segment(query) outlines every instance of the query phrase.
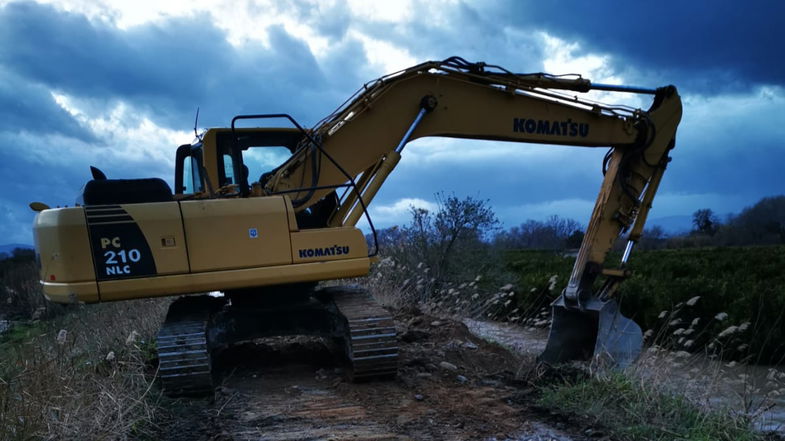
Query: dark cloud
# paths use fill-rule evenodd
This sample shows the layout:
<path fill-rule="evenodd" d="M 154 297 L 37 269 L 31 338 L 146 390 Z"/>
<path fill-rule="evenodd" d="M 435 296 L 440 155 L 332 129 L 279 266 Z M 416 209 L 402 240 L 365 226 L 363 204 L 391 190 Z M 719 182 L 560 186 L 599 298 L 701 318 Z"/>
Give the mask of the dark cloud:
<path fill-rule="evenodd" d="M 166 179 L 171 185 L 173 172 L 169 163 L 158 163 L 143 155 L 129 156 L 125 146 L 106 146 L 100 143 L 90 143 L 56 134 L 52 135 L 24 133 L 0 132 L 0 150 L 4 158 L 0 163 L 0 171 L 4 184 L 0 194 L 0 237 L 4 238 L 2 242 L 32 243 L 32 232 L 31 227 L 34 215 L 28 204 L 33 201 L 40 201 L 52 206 L 74 205 L 84 184 L 90 179 L 89 165 L 99 166 L 110 178 L 132 178 L 157 176 Z M 176 146 L 169 146 L 173 157 Z"/>
<path fill-rule="evenodd" d="M 744 89 L 761 84 L 785 84 L 785 61 L 781 56 L 785 51 L 785 41 L 780 37 L 783 17 L 785 17 L 785 2 L 761 1 L 742 2 L 726 0 L 707 2 L 695 2 L 680 0 L 664 0 L 656 2 L 620 2 L 612 0 L 600 0 L 588 2 L 510 0 L 500 8 L 487 8 L 486 12 L 495 16 L 508 25 L 543 30 L 565 40 L 583 42 L 582 50 L 607 53 L 614 57 L 615 67 L 621 71 L 627 70 L 644 80 L 677 82 L 681 87 L 707 94 Z"/>
<path fill-rule="evenodd" d="M 442 60 L 452 56 L 460 56 L 471 62 L 482 61 L 503 66 L 515 71 L 542 71 L 542 48 L 536 35 L 532 32 L 520 31 L 512 27 L 502 25 L 498 17 L 490 17 L 477 8 L 462 2 L 451 8 L 441 7 L 436 11 L 434 4 L 423 2 L 413 4 L 411 14 L 415 19 L 405 24 L 381 24 L 374 22 L 356 22 L 352 24 L 366 34 L 379 39 L 392 42 L 410 52 L 419 62 L 427 60 Z"/>
<path fill-rule="evenodd" d="M 182 128 L 191 122 L 196 107 L 201 105 L 203 122 L 210 125 L 224 125 L 236 113 L 280 112 L 279 103 L 294 103 L 289 97 L 305 91 L 324 99 L 331 96 L 319 67 L 306 45 L 288 34 L 281 26 L 268 29 L 270 48 L 252 42 L 236 49 L 227 42 L 225 33 L 214 26 L 207 14 L 189 18 L 177 18 L 120 31 L 110 23 L 88 20 L 84 16 L 33 3 L 11 3 L 0 9 L 0 62 L 7 69 L 31 82 L 75 97 L 124 100 L 152 117 L 158 124 Z M 307 120 L 316 121 L 321 109 L 313 103 L 295 103 L 288 110 Z"/>
<path fill-rule="evenodd" d="M 40 135 L 57 133 L 66 136 L 73 137 L 87 141 L 94 139 L 93 135 L 78 124 L 69 113 L 57 105 L 48 89 L 38 84 L 32 84 L 12 74 L 0 70 L 0 122 L 0 132 L 8 131 L 16 133 L 26 131 Z"/>

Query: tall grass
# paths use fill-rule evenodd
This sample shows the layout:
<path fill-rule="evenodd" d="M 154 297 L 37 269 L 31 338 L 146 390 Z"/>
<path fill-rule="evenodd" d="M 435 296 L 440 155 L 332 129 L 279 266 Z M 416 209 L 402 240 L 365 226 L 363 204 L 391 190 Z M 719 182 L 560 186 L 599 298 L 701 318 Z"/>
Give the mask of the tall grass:
<path fill-rule="evenodd" d="M 147 300 L 74 307 L 67 313 L 51 320 L 41 320 L 18 325 L 0 339 L 0 440 L 61 439 L 120 440 L 150 432 L 159 392 L 151 386 L 156 372 L 150 362 L 154 352 L 152 339 L 163 318 L 168 302 L 164 300 Z"/>

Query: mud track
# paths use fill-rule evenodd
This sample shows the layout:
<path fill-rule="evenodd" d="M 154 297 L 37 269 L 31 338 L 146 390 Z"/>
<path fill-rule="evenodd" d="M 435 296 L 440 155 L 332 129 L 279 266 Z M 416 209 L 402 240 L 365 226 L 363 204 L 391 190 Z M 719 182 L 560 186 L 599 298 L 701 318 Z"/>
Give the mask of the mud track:
<path fill-rule="evenodd" d="M 520 370 L 530 368 L 529 362 L 470 333 L 463 323 L 430 317 L 409 311 L 396 314 L 396 322 L 401 342 L 401 360 L 398 377 L 394 380 L 353 383 L 346 381 L 338 351 L 331 343 L 317 339 L 287 338 L 267 339 L 229 349 L 219 358 L 223 379 L 214 400 L 180 400 L 168 402 L 166 414 L 158 421 L 157 440 L 267 440 L 271 441 L 308 440 L 534 440 L 575 441 L 584 439 L 578 426 L 573 430 L 533 407 L 534 391 L 524 382 L 516 380 Z M 555 424 L 568 432 L 555 429 Z"/>

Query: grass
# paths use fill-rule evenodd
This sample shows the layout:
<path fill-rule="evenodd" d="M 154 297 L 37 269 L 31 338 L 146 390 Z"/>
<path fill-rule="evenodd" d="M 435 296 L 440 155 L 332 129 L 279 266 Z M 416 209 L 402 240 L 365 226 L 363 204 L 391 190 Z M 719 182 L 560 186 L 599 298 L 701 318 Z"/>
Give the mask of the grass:
<path fill-rule="evenodd" d="M 73 307 L 70 311 L 53 319 L 18 324 L 0 339 L 0 440 L 61 439 L 119 440 L 144 437 L 152 432 L 152 425 L 160 393 L 153 386 L 155 371 L 151 362 L 154 352 L 152 339 L 163 317 L 167 301 L 149 300 Z"/>
<path fill-rule="evenodd" d="M 665 392 L 652 385 L 622 374 L 598 375 L 588 379 L 543 386 L 538 404 L 547 409 L 576 416 L 603 430 L 614 439 L 637 441 L 683 440 L 688 441 L 752 441 L 765 439 L 752 430 L 750 421 L 729 412 L 708 411 L 682 396 Z"/>

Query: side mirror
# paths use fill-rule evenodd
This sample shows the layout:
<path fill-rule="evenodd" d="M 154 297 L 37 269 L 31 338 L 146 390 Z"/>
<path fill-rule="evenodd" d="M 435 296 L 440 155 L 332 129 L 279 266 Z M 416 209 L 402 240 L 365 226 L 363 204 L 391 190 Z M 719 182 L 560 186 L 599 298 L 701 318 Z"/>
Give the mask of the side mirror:
<path fill-rule="evenodd" d="M 38 212 L 49 209 L 51 208 L 47 205 L 41 202 L 32 202 L 28 205 L 33 211 Z"/>

